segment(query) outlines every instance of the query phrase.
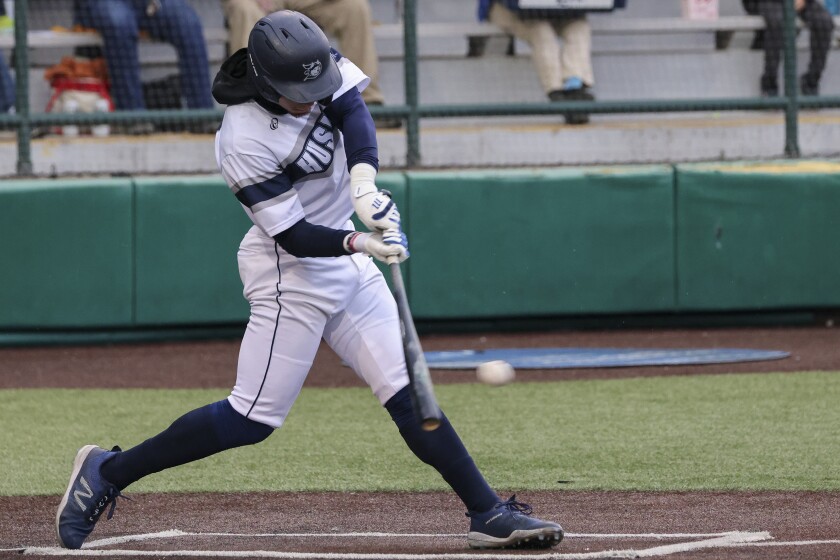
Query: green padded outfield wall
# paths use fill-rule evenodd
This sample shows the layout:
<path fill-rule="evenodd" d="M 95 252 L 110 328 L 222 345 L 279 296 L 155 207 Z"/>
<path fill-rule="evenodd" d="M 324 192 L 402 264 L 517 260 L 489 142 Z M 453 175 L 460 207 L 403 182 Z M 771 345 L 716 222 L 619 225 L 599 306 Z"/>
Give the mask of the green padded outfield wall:
<path fill-rule="evenodd" d="M 624 167 L 547 170 L 451 172 L 411 172 L 407 174 L 411 222 L 407 230 L 412 251 L 411 302 L 415 317 L 426 319 L 546 316 L 561 314 L 612 313 L 671 311 L 675 305 L 673 193 L 673 169 L 669 166 L 630 166 Z"/>
<path fill-rule="evenodd" d="M 130 179 L 64 179 L 60 180 L 0 180 L 0 328 L 63 328 L 126 325 L 131 324 L 132 272 L 132 191 Z"/>
<path fill-rule="evenodd" d="M 136 324 L 143 326 L 201 323 L 245 322 L 248 317 L 248 305 L 242 294 L 242 284 L 238 273 L 237 252 L 241 240 L 252 224 L 220 176 L 204 175 L 192 177 L 152 177 L 135 179 L 136 189 Z M 383 173 L 376 178 L 378 186 L 391 192 L 401 211 L 405 214 L 405 178 L 400 173 Z"/>
<path fill-rule="evenodd" d="M 136 232 L 135 237 L 136 289 L 135 312 L 136 324 L 141 326 L 204 323 L 245 322 L 249 316 L 248 304 L 243 296 L 237 261 L 237 251 L 241 240 L 252 224 L 241 206 L 220 176 L 205 175 L 193 177 L 159 177 L 135 179 Z"/>
<path fill-rule="evenodd" d="M 787 162 L 621 167 L 542 170 L 382 173 L 378 186 L 392 191 L 402 213 L 413 256 L 403 267 L 415 317 L 422 320 L 477 319 L 593 314 L 760 310 L 840 306 L 840 260 L 836 249 L 840 233 L 840 162 Z M 248 317 L 236 263 L 237 247 L 250 222 L 219 176 L 188 177 L 37 180 L 4 180 L 0 185 L 0 330 L 59 329 L 240 323 Z"/>
<path fill-rule="evenodd" d="M 751 310 L 840 306 L 840 163 L 821 161 L 782 161 L 778 162 L 680 165 L 677 169 L 677 216 L 678 310 Z"/>

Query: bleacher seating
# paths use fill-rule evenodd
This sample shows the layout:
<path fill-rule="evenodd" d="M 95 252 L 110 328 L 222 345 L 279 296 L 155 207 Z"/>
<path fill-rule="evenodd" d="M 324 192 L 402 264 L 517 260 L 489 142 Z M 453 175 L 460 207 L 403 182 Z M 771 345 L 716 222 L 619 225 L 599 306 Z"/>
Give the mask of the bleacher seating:
<path fill-rule="evenodd" d="M 745 15 L 738 0 L 720 0 L 720 17 L 715 20 L 689 20 L 681 17 L 679 1 L 640 0 L 629 2 L 627 10 L 591 15 L 598 98 L 602 99 L 695 96 L 699 97 L 755 95 L 761 52 L 746 51 L 754 31 L 764 26 L 761 17 Z M 492 24 L 477 22 L 475 0 L 425 0 L 417 2 L 419 63 L 422 102 L 536 101 L 543 99 L 531 66 L 516 59 L 529 54 L 528 46 L 512 40 Z M 70 1 L 49 3 L 49 12 L 40 7 L 48 3 L 31 2 L 29 41 L 33 108 L 41 106 L 48 96 L 41 72 L 78 46 L 102 42 L 95 33 L 71 33 L 49 30 L 53 25 L 71 26 Z M 403 102 L 403 45 L 400 0 L 370 0 L 377 25 L 373 28 L 380 56 L 383 87 L 388 103 Z M 190 0 L 202 19 L 212 73 L 227 55 L 226 34 L 220 3 L 214 0 Z M 157 79 L 177 71 L 175 51 L 170 45 L 146 41 L 140 46 L 144 81 Z M 507 93 L 493 87 L 493 81 L 500 72 L 511 78 L 507 82 L 521 85 L 515 92 Z M 505 59 L 478 60 L 490 53 L 519 55 Z M 0 37 L 0 49 L 10 49 L 14 39 L 8 35 Z M 650 70 L 657 70 L 659 75 L 641 84 L 638 79 Z M 800 53 L 807 54 L 807 34 L 800 38 Z M 445 83 L 451 74 L 460 78 L 452 85 Z M 631 77 L 624 68 L 629 65 L 637 69 Z M 471 97 L 472 92 L 482 92 L 483 98 Z M 717 74 L 714 81 L 706 79 L 709 74 Z M 471 83 L 473 87 L 463 88 L 464 82 Z"/>
<path fill-rule="evenodd" d="M 634 35 L 639 36 L 690 34 L 706 33 L 714 37 L 714 48 L 721 50 L 729 47 L 736 32 L 754 32 L 764 28 L 763 18 L 757 16 L 745 15 L 741 16 L 730 16 L 713 20 L 690 20 L 680 17 L 633 18 L 592 16 L 592 31 L 595 36 L 603 35 L 620 36 Z M 480 56 L 485 53 L 487 41 L 496 38 L 513 39 L 491 23 L 475 21 L 471 22 L 419 23 L 417 27 L 417 35 L 419 40 L 428 40 L 452 38 L 464 38 L 467 42 L 467 56 Z M 374 30 L 375 37 L 379 40 L 388 40 L 401 39 L 403 34 L 403 25 L 399 23 L 378 25 Z M 510 47 L 507 54 L 513 54 L 516 50 Z"/>
<path fill-rule="evenodd" d="M 688 20 L 681 17 L 679 1 L 630 1 L 627 8 L 610 14 L 591 14 L 598 99 L 616 99 L 748 96 L 757 94 L 757 77 L 760 71 L 761 52 L 747 50 L 754 31 L 764 26 L 761 17 L 745 15 L 738 0 L 721 0 L 719 19 L 708 21 Z M 528 46 L 514 41 L 491 24 L 476 21 L 475 0 L 423 0 L 418 2 L 418 40 L 421 101 L 425 103 L 536 101 L 544 100 L 531 64 L 520 59 L 529 55 Z M 71 27 L 70 0 L 30 3 L 30 76 L 32 108 L 42 107 L 49 94 L 42 78 L 43 70 L 80 45 L 100 44 L 101 40 L 95 33 L 72 33 L 50 30 L 55 25 Z M 381 62 L 382 84 L 388 103 L 401 103 L 404 98 L 401 0 L 371 0 L 376 25 L 374 31 Z M 227 53 L 225 20 L 217 0 L 191 0 L 202 19 L 213 73 Z M 168 45 L 145 40 L 141 46 L 144 80 L 157 79 L 176 71 L 174 48 Z M 802 64 L 807 60 L 807 33 L 799 39 Z M 7 50 L 14 44 L 12 35 L 0 36 L 0 49 Z M 830 90 L 840 79 L 829 68 L 825 80 Z M 518 86 L 505 92 L 497 77 L 504 74 L 504 83 Z M 512 57 L 486 56 L 511 53 Z"/>
<path fill-rule="evenodd" d="M 37 29 L 28 31 L 27 44 L 30 49 L 73 48 L 87 46 L 102 46 L 102 39 L 98 33 L 91 31 L 80 31 Z M 204 32 L 205 40 L 210 46 L 217 45 L 227 45 L 227 31 L 223 28 L 206 28 Z M 0 48 L 9 49 L 15 46 L 13 34 L 2 34 L 0 38 Z M 146 58 L 143 62 L 154 63 L 155 59 Z"/>
<path fill-rule="evenodd" d="M 593 116 L 591 126 L 565 127 L 561 116 L 429 119 L 421 120 L 422 165 L 428 167 L 563 165 L 770 158 L 784 155 L 784 119 L 779 111 L 719 112 Z M 676 19 L 682 21 L 679 0 L 630 0 L 627 11 L 591 16 L 597 100 L 637 100 L 757 97 L 763 52 L 749 49 L 753 28 L 760 20 L 744 19 L 739 0 L 721 0 L 721 18 L 710 24 L 676 24 L 707 27 L 671 30 Z M 417 0 L 420 104 L 545 102 L 526 44 L 516 43 L 512 57 L 506 55 L 509 39 L 490 26 L 475 21 L 475 0 Z M 154 141 L 112 142 L 91 136 L 67 141 L 49 137 L 32 143 L 33 167 L 37 174 L 140 173 L 215 173 L 216 167 L 209 135 L 163 135 L 155 135 Z M 388 104 L 404 103 L 404 65 L 399 0 L 370 0 L 376 25 L 376 42 L 380 57 L 380 81 Z M 800 132 L 803 155 L 835 154 L 838 141 L 836 110 L 802 111 Z M 34 66 L 29 77 L 35 95 L 41 86 L 42 98 L 31 105 L 36 112 L 47 101 L 43 70 L 74 46 L 52 46 L 34 41 L 28 57 Z M 189 0 L 199 6 L 207 35 L 220 42 L 211 43 L 210 64 L 213 72 L 224 55 L 224 22 L 217 0 Z M 174 50 L 168 45 L 145 40 L 141 45 L 144 78 L 176 72 Z M 380 160 L 384 168 L 406 166 L 406 146 L 404 129 L 378 131 Z M 72 0 L 30 1 L 30 28 L 35 31 L 71 22 L 38 11 L 42 7 Z M 821 87 L 826 95 L 840 94 L 840 53 L 831 53 Z M 0 145 L 0 176 L 15 174 L 16 144 L 12 136 Z M 471 36 L 486 34 L 484 56 L 468 56 Z M 807 62 L 807 32 L 798 37 L 800 73 Z M 724 50 L 718 32 L 737 22 Z M 90 158 L 91 146 L 107 151 L 107 157 Z"/>
<path fill-rule="evenodd" d="M 762 18 L 745 14 L 739 0 L 720 0 L 720 18 L 710 21 L 689 20 L 682 17 L 680 2 L 676 0 L 630 0 L 626 9 L 604 14 L 591 14 L 589 18 L 593 29 L 592 47 L 598 99 L 650 99 L 744 97 L 758 96 L 763 52 L 749 49 L 755 31 L 764 27 Z M 540 102 L 545 100 L 529 57 L 529 45 L 513 41 L 492 25 L 476 22 L 476 2 L 472 0 L 423 0 L 417 2 L 420 101 L 424 103 Z M 393 0 L 371 0 L 375 18 L 382 23 L 375 30 L 380 57 L 381 82 L 388 102 L 400 102 L 403 98 L 403 51 L 401 26 Z M 831 55 L 822 85 L 825 92 L 840 92 L 840 59 Z M 798 39 L 799 67 L 804 69 L 808 56 L 808 32 L 802 32 Z"/>
<path fill-rule="evenodd" d="M 76 47 L 101 45 L 101 38 L 96 32 L 75 32 L 67 31 L 73 27 L 72 10 L 72 0 L 29 1 L 27 38 L 28 44 L 30 103 L 34 111 L 43 110 L 50 96 L 50 88 L 43 76 L 45 69 L 60 61 L 62 57 L 73 55 Z M 227 32 L 224 26 L 224 18 L 220 3 L 216 0 L 187 0 L 196 10 L 202 21 L 212 76 L 227 54 Z M 174 47 L 166 43 L 145 39 L 140 42 L 141 75 L 144 81 L 155 80 L 177 72 L 177 58 Z M 0 51 L 5 55 L 15 46 L 13 34 L 0 34 Z"/>

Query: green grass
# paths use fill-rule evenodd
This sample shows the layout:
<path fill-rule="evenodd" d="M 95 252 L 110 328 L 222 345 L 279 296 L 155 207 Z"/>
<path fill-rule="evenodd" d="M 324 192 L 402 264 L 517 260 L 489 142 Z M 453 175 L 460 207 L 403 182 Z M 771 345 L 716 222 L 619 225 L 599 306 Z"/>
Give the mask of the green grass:
<path fill-rule="evenodd" d="M 840 490 L 840 405 L 840 373 L 799 373 L 648 378 L 548 383 L 518 383 L 499 389 L 470 384 L 437 386 L 438 398 L 491 484 L 499 490 L 574 489 L 702 490 L 725 489 Z M 416 491 L 447 488 L 437 474 L 410 454 L 387 415 L 366 389 L 305 389 L 284 426 L 263 444 L 230 451 L 146 478 L 132 486 L 131 491 L 364 490 Z M 60 494 L 64 489 L 76 449 L 85 443 L 131 446 L 157 433 L 183 412 L 226 396 L 221 390 L 42 390 L 0 390 L 0 495 Z"/>

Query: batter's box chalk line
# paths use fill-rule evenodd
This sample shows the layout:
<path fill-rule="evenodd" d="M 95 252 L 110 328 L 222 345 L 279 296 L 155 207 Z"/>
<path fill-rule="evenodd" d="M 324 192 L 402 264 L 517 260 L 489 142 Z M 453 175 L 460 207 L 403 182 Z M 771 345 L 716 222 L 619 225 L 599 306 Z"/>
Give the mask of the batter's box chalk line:
<path fill-rule="evenodd" d="M 258 538 L 322 538 L 326 537 L 370 539 L 381 538 L 464 538 L 464 534 L 390 533 L 380 532 L 340 533 L 247 533 L 189 532 L 174 529 L 166 531 L 100 539 L 89 542 L 81 550 L 69 550 L 56 547 L 35 547 L 8 549 L 28 555 L 54 556 L 113 557 L 124 556 L 181 557 L 271 558 L 299 560 L 520 560 L 524 558 L 540 560 L 578 560 L 624 558 L 653 558 L 706 549 L 766 546 L 796 546 L 840 544 L 840 539 L 800 541 L 775 541 L 767 531 L 735 531 L 720 533 L 661 533 L 617 534 L 574 533 L 566 534 L 567 539 L 637 539 L 669 540 L 700 539 L 639 549 L 610 550 L 581 553 L 564 553 L 556 552 L 532 554 L 493 553 L 489 551 L 482 553 L 442 553 L 438 554 L 297 552 L 262 550 L 223 551 L 219 550 L 150 550 L 106 549 L 100 548 L 133 542 L 191 537 Z"/>

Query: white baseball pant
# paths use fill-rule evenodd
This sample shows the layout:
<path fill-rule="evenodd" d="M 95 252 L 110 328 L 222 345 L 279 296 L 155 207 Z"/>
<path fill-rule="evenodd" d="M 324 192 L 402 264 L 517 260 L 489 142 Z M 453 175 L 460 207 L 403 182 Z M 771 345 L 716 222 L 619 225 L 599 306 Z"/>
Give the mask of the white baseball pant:
<path fill-rule="evenodd" d="M 236 383 L 228 399 L 235 410 L 253 420 L 276 428 L 282 425 L 299 393 L 312 364 L 322 338 L 368 385 L 382 405 L 408 383 L 396 304 L 382 275 L 369 257 L 359 253 L 346 257 L 297 259 L 284 254 L 272 240 L 253 226 L 241 243 L 238 255 L 239 269 L 246 299 L 250 302 L 251 314 L 240 350 Z"/>

